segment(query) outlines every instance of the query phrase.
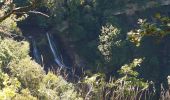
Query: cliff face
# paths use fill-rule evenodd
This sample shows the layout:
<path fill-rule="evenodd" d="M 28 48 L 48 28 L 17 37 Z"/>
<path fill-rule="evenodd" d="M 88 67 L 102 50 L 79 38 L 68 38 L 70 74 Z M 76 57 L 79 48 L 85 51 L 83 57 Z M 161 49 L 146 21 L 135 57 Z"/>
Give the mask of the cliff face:
<path fill-rule="evenodd" d="M 82 55 L 77 51 L 84 51 L 81 49 L 87 49 L 87 53 L 92 51 L 88 51 L 88 48 L 82 48 L 76 49 L 76 47 L 80 47 L 81 44 L 86 47 L 93 48 L 89 46 L 88 46 L 92 40 L 93 39 L 94 41 L 98 39 L 98 35 L 100 34 L 100 30 L 101 26 L 105 24 L 106 20 L 110 18 L 112 22 L 115 16 L 116 16 L 119 22 L 125 25 L 122 25 L 122 31 L 125 27 L 126 28 L 128 29 L 124 31 L 126 31 L 133 28 L 136 24 L 138 19 L 140 18 L 144 18 L 148 19 L 150 18 L 158 11 L 167 12 L 163 10 L 163 8 L 168 9 L 164 7 L 170 5 L 170 0 L 118 0 L 98 0 L 94 1 L 101 4 L 97 6 L 96 7 L 95 3 L 91 4 L 91 6 L 89 2 L 91 2 L 94 0 L 84 0 L 88 4 L 79 4 L 75 5 L 75 4 L 69 0 L 64 0 L 66 1 L 70 1 L 65 4 L 63 6 L 62 3 L 58 2 L 56 4 L 58 8 L 56 8 L 57 10 L 53 9 L 52 12 L 56 14 L 54 14 L 54 18 L 56 22 L 51 30 L 52 31 L 51 33 L 57 34 L 61 40 L 63 46 L 65 50 L 72 60 L 73 66 L 77 66 L 82 67 L 80 66 L 85 65 L 81 63 L 88 62 L 88 58 L 87 58 Z M 82 36 L 84 40 L 78 41 L 74 41 L 73 36 L 74 34 L 76 38 L 82 38 Z M 122 4 L 120 3 L 124 3 L 120 6 L 117 4 Z M 89 37 L 93 37 L 90 41 Z M 69 5 L 70 2 L 74 4 Z M 82 43 L 77 44 L 75 43 L 80 42 Z M 86 22 L 86 18 L 87 20 L 89 22 Z M 72 31 L 74 30 L 79 30 L 77 31 Z M 82 42 L 85 40 L 87 42 Z M 96 44 L 94 45 L 97 45 L 97 41 Z M 59 6 L 62 5 L 61 7 Z M 94 22 L 95 24 L 92 23 Z M 88 28 L 91 27 L 93 28 Z"/>
<path fill-rule="evenodd" d="M 170 4 L 170 0 L 159 0 L 160 4 L 163 5 L 169 5 Z"/>
<path fill-rule="evenodd" d="M 74 46 L 69 39 L 69 38 L 66 37 L 60 34 L 57 34 L 58 39 L 59 37 L 60 44 L 62 48 L 64 53 L 65 53 L 65 56 L 69 56 L 68 57 L 70 61 L 71 62 L 69 62 L 71 66 L 69 67 L 72 67 L 74 69 L 75 68 L 80 69 L 78 68 L 82 69 L 80 68 L 86 68 L 85 61 L 85 60 L 80 57 L 76 51 L 75 47 Z M 51 32 L 49 33 L 56 34 L 56 32 L 59 33 L 57 32 L 61 32 L 63 31 L 58 29 L 56 30 L 55 28 L 49 31 Z"/>
<path fill-rule="evenodd" d="M 153 0 L 149 1 L 143 4 L 139 5 L 139 3 L 127 3 L 127 5 L 125 5 L 125 9 L 123 9 L 119 11 L 115 11 L 113 14 L 113 15 L 117 15 L 122 14 L 124 13 L 128 15 L 132 15 L 137 11 L 142 11 L 147 9 L 161 6 L 165 6 L 170 5 L 170 0 Z"/>

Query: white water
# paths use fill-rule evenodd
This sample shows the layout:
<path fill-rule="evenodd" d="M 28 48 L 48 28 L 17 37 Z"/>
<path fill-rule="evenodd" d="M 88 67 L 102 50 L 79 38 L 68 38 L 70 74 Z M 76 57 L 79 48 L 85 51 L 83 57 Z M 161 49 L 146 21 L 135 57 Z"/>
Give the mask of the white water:
<path fill-rule="evenodd" d="M 34 39 L 32 39 L 33 48 L 33 52 L 34 58 L 37 63 L 41 64 L 41 58 L 39 53 Z"/>
<path fill-rule="evenodd" d="M 55 61 L 57 65 L 63 68 L 64 67 L 66 67 L 62 62 L 60 58 L 57 56 L 55 47 L 51 38 L 50 34 L 48 33 L 46 33 L 49 45 L 50 45 L 50 48 L 52 52 L 54 57 L 54 61 Z"/>

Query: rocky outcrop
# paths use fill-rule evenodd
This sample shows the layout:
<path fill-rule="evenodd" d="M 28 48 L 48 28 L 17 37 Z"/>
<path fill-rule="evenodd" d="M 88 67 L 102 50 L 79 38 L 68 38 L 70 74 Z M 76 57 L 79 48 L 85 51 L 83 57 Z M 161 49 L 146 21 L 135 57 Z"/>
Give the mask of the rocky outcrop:
<path fill-rule="evenodd" d="M 84 68 L 82 69 L 86 68 L 85 60 L 81 58 L 79 54 L 78 55 L 75 49 L 73 44 L 71 44 L 68 38 L 62 35 L 57 35 L 60 40 L 60 42 L 65 52 L 69 57 L 71 61 L 72 65 L 72 67 L 77 69 L 78 68 Z M 61 31 L 59 30 L 53 29 L 49 32 L 55 34 L 56 34 L 57 31 Z"/>
<path fill-rule="evenodd" d="M 134 3 L 130 3 L 126 5 L 125 9 L 113 12 L 113 15 L 117 15 L 122 14 L 132 15 L 137 11 L 142 11 L 147 9 L 156 7 L 161 6 L 165 6 L 170 5 L 170 0 L 160 0 L 158 1 L 148 1 L 147 3 L 140 6 L 138 5 L 140 4 Z"/>

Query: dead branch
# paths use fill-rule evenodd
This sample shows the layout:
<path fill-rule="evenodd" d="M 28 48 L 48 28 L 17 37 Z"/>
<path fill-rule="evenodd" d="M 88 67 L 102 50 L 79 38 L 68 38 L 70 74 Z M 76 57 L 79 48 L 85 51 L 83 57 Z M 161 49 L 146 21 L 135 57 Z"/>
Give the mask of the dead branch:
<path fill-rule="evenodd" d="M 22 7 L 19 7 L 15 8 L 15 4 L 13 2 L 9 5 L 10 9 L 11 10 L 4 15 L 5 16 L 0 17 L 0 22 L 1 22 L 7 18 L 12 14 L 23 13 L 32 13 L 39 14 L 44 16 L 49 17 L 49 16 L 41 12 L 35 11 L 31 11 L 38 7 L 41 2 L 41 0 L 34 0 L 30 5 Z"/>

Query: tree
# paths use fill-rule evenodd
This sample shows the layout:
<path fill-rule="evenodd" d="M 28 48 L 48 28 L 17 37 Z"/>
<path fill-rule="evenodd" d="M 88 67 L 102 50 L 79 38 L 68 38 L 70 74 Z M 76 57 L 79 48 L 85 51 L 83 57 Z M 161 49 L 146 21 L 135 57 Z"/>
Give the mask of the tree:
<path fill-rule="evenodd" d="M 35 13 L 47 16 L 48 18 L 48 15 L 46 15 L 40 12 L 32 11 L 33 10 L 34 10 L 38 7 L 44 3 L 44 1 L 42 0 L 31 0 L 27 2 L 29 2 L 28 5 L 24 6 L 20 5 L 19 7 L 15 7 L 18 6 L 13 0 L 1 0 L 0 5 L 1 3 L 0 7 L 0 11 L 1 15 L 0 18 L 0 22 L 1 22 L 10 16 L 10 15 L 15 14 L 20 14 L 31 13 Z"/>
<path fill-rule="evenodd" d="M 156 22 L 147 22 L 147 20 L 145 20 L 139 19 L 138 25 L 139 23 L 139 29 L 133 30 L 129 32 L 127 34 L 130 41 L 134 43 L 137 47 L 139 55 L 138 53 L 138 57 L 139 56 L 145 57 L 144 63 L 141 65 L 144 66 L 140 68 L 140 73 L 142 73 L 142 77 L 143 77 L 146 79 L 151 80 L 155 82 L 157 87 L 157 95 L 159 94 L 161 86 L 160 84 L 164 83 L 167 84 L 167 77 L 170 73 L 169 71 L 169 67 L 168 67 L 170 63 L 169 62 L 169 41 L 170 27 L 169 22 L 170 24 L 170 18 L 165 16 L 161 16 L 159 13 L 155 15 Z M 152 73 L 149 72 L 153 71 L 152 72 Z"/>

